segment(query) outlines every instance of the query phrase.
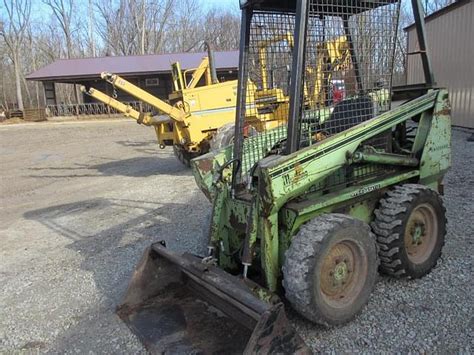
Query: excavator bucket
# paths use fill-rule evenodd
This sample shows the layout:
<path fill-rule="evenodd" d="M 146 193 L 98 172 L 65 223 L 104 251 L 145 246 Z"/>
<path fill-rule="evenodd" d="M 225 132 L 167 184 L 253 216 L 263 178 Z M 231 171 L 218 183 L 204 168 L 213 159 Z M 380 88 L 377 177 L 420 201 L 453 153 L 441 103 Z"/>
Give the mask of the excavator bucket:
<path fill-rule="evenodd" d="M 148 248 L 134 272 L 123 302 L 117 309 L 117 314 L 140 339 L 150 353 L 183 354 L 310 354 L 309 350 L 287 320 L 282 302 L 273 306 L 257 298 L 243 280 L 227 273 L 217 267 L 203 263 L 201 259 L 190 254 L 180 255 L 167 249 L 163 244 L 157 243 Z"/>

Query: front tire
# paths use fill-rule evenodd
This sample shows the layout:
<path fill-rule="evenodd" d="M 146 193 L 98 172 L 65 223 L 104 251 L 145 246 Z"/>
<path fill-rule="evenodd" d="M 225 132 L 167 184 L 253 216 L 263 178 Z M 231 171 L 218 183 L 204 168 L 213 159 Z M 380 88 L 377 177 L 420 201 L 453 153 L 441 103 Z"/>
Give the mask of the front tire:
<path fill-rule="evenodd" d="M 378 263 L 376 243 L 368 225 L 361 221 L 343 214 L 329 214 L 317 217 L 302 226 L 293 239 L 292 243 L 287 251 L 283 268 L 284 285 L 286 297 L 295 309 L 304 317 L 313 322 L 326 326 L 333 326 L 343 324 L 354 318 L 363 308 L 368 301 L 376 281 Z"/>
<path fill-rule="evenodd" d="M 381 199 L 379 207 L 375 212 L 375 217 L 372 227 L 376 235 L 380 251 L 379 252 L 381 263 L 380 269 L 383 273 L 396 277 L 403 277 L 420 278 L 426 275 L 435 267 L 440 256 L 445 239 L 446 227 L 445 207 L 438 193 L 426 186 L 415 184 L 405 184 L 396 187 L 387 193 L 385 197 Z"/>

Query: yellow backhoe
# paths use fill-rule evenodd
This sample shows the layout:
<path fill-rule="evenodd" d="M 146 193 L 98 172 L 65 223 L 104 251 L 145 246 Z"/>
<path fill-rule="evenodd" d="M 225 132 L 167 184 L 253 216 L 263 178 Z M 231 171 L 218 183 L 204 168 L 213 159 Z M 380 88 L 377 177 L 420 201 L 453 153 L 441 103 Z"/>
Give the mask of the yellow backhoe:
<path fill-rule="evenodd" d="M 208 56 L 203 58 L 198 68 L 182 72 L 179 62 L 172 64 L 173 84 L 173 91 L 166 102 L 115 74 L 104 72 L 100 76 L 117 89 L 121 90 L 150 105 L 163 115 L 153 118 L 150 113 L 141 113 L 113 98 L 97 89 L 82 87 L 83 92 L 108 105 L 127 116 L 135 119 L 138 123 L 150 126 L 154 126 L 160 147 L 173 146 L 176 156 L 188 166 L 191 158 L 209 151 L 212 138 L 220 127 L 233 121 L 235 116 L 237 80 L 219 83 L 213 63 L 213 55 L 208 45 Z M 205 85 L 199 86 L 203 80 Z M 187 81 L 188 74 L 192 77 Z"/>
<path fill-rule="evenodd" d="M 101 74 L 102 79 L 113 85 L 114 89 L 119 89 L 148 104 L 162 114 L 162 116 L 152 117 L 151 113 L 142 113 L 106 94 L 94 88 L 80 87 L 83 92 L 108 105 L 127 116 L 135 119 L 138 123 L 150 126 L 154 126 L 160 147 L 173 146 L 175 154 L 181 162 L 188 166 L 192 158 L 207 153 L 212 148 L 218 149 L 230 143 L 232 139 L 237 93 L 237 80 L 228 81 L 220 83 L 217 78 L 212 51 L 208 47 L 208 56 L 203 58 L 197 69 L 182 71 L 179 62 L 172 64 L 173 87 L 174 91 L 170 94 L 167 102 L 151 94 L 116 74 L 105 72 Z M 248 96 L 247 101 L 248 105 L 256 105 L 263 109 L 273 103 L 268 101 L 268 94 L 273 95 L 270 90 L 261 90 L 257 91 L 255 85 L 250 84 L 252 92 L 257 94 Z M 249 117 L 249 134 L 253 131 L 271 127 L 272 113 L 268 112 L 257 117 Z M 199 84 L 204 76 L 204 86 Z M 287 102 L 286 98 L 278 100 L 282 102 Z M 187 81 L 188 74 L 192 77 Z"/>
<path fill-rule="evenodd" d="M 154 127 L 160 147 L 173 146 L 174 152 L 178 159 L 186 165 L 195 157 L 206 153 L 211 149 L 219 149 L 233 142 L 235 112 L 237 93 L 237 80 L 218 83 L 212 52 L 207 44 L 208 56 L 203 58 L 199 66 L 192 70 L 182 71 L 179 62 L 172 64 L 173 90 L 166 102 L 115 74 L 104 72 L 100 76 L 117 89 L 121 90 L 150 105 L 163 115 L 153 116 L 149 113 L 142 113 L 106 94 L 94 88 L 81 87 L 83 92 L 112 107 L 126 116 L 134 119 L 140 124 Z M 247 114 L 244 130 L 247 136 L 266 130 L 273 129 L 283 123 L 275 118 L 288 115 L 289 104 L 288 87 L 275 87 L 274 82 L 289 74 L 289 66 L 285 65 L 275 68 L 271 62 L 277 59 L 268 56 L 272 46 L 286 47 L 289 56 L 294 45 L 291 33 L 260 41 L 258 45 L 259 77 L 255 82 L 249 82 L 246 98 L 246 107 L 256 107 Z M 327 42 L 319 49 L 323 55 L 321 60 L 314 64 L 314 68 L 307 68 L 308 73 L 314 76 L 312 87 L 305 87 L 305 104 L 311 106 L 323 106 L 328 90 L 329 77 L 324 77 L 323 72 L 328 72 L 327 66 L 331 66 L 332 70 L 340 70 L 347 61 L 348 51 L 346 40 L 343 36 L 335 40 Z M 198 86 L 203 80 L 205 85 Z M 188 74 L 192 77 L 187 81 Z"/>

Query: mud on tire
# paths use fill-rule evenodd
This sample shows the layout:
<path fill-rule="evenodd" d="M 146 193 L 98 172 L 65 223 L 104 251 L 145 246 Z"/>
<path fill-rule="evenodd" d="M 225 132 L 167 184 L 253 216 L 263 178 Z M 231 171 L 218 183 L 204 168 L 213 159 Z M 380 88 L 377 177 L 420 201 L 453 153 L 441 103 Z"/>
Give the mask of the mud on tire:
<path fill-rule="evenodd" d="M 349 321 L 357 315 L 367 303 L 376 281 L 378 262 L 375 238 L 366 223 L 346 215 L 340 214 L 329 214 L 317 217 L 302 226 L 299 231 L 294 237 L 292 243 L 287 251 L 283 268 L 283 281 L 286 297 L 295 309 L 303 316 L 313 322 L 326 326 L 340 325 Z"/>
<path fill-rule="evenodd" d="M 376 235 L 379 248 L 380 266 L 380 271 L 393 277 L 403 277 L 420 278 L 427 274 L 435 267 L 440 256 L 445 239 L 446 229 L 446 223 L 445 210 L 442 200 L 437 192 L 423 185 L 411 184 L 405 184 L 396 187 L 387 193 L 381 200 L 379 206 L 375 211 L 375 218 L 371 226 Z"/>

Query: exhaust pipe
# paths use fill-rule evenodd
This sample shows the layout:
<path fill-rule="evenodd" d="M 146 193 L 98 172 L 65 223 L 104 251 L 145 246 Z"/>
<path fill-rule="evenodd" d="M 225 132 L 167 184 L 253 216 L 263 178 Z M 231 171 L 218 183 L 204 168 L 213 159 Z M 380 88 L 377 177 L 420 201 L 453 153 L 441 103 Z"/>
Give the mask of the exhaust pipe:
<path fill-rule="evenodd" d="M 227 273 L 217 267 L 203 263 L 201 259 L 190 254 L 179 255 L 165 248 L 164 243 L 156 243 L 146 250 L 133 275 L 122 304 L 117 309 L 117 314 L 140 339 L 150 353 L 255 354 L 293 353 L 310 354 L 309 350 L 296 332 L 288 322 L 282 302 L 272 305 L 257 298 L 243 280 Z"/>
<path fill-rule="evenodd" d="M 205 40 L 204 45 L 206 48 L 208 54 L 209 64 L 210 69 L 211 77 L 212 84 L 216 84 L 219 83 L 217 76 L 217 74 L 215 64 L 215 60 L 214 53 L 208 41 L 206 41 Z"/>

